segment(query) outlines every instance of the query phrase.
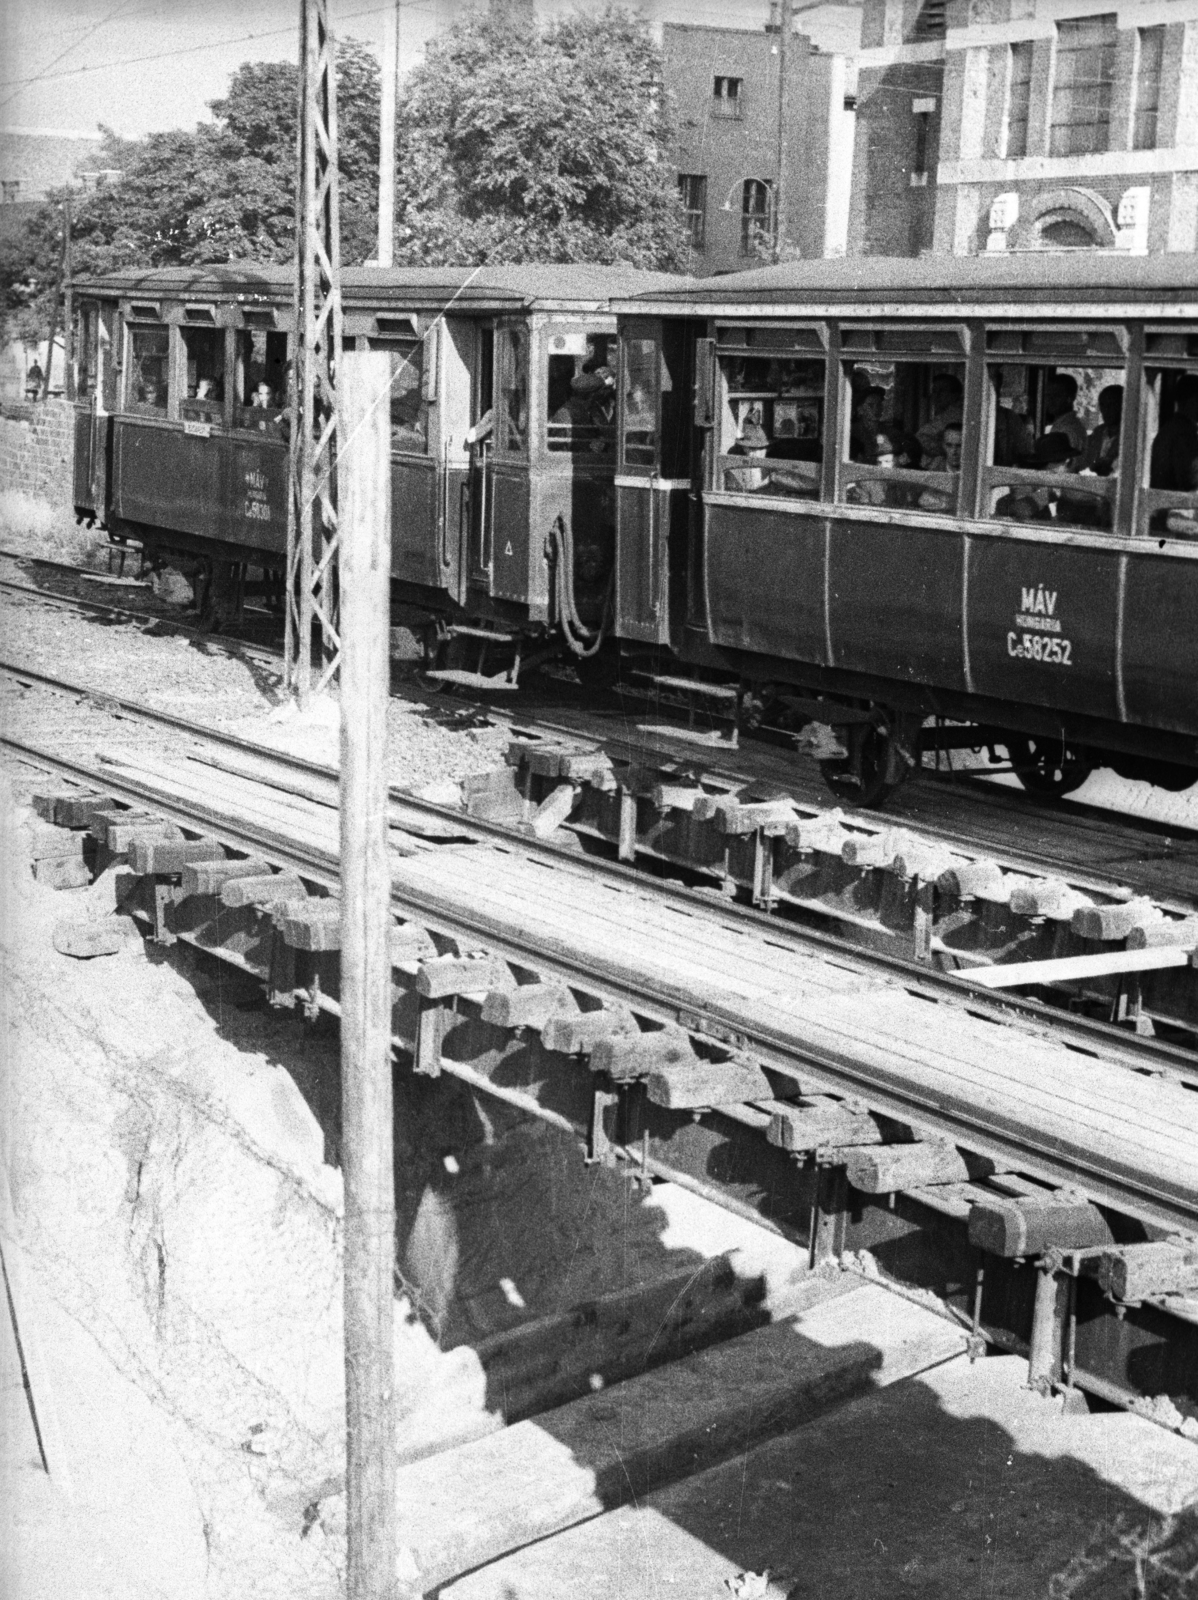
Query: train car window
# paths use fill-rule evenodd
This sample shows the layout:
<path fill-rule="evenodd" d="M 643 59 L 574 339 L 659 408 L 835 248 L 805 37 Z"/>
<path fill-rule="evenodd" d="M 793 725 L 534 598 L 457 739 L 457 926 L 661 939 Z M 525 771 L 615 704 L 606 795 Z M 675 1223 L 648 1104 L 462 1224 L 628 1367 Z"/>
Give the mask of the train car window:
<path fill-rule="evenodd" d="M 76 398 L 81 401 L 91 399 L 95 393 L 98 369 L 99 331 L 98 307 L 93 304 L 86 304 L 80 309 L 75 388 Z"/>
<path fill-rule="evenodd" d="M 405 341 L 391 345 L 391 374 L 390 407 L 391 445 L 393 451 L 412 454 L 428 454 L 429 403 L 424 394 L 424 343 L 419 340 Z"/>
<path fill-rule="evenodd" d="M 741 493 L 763 493 L 812 500 L 818 497 L 824 437 L 823 419 L 825 368 L 823 359 L 749 353 L 747 348 L 719 348 L 720 432 L 719 482 L 725 490 Z"/>
<path fill-rule="evenodd" d="M 550 333 L 547 368 L 546 441 L 549 452 L 611 456 L 615 451 L 616 380 L 614 370 L 615 335 L 602 333 Z"/>
<path fill-rule="evenodd" d="M 847 403 L 840 478 L 842 498 L 852 504 L 950 514 L 956 513 L 961 466 L 964 365 L 954 361 L 879 359 L 845 364 Z"/>
<path fill-rule="evenodd" d="M 1002 520 L 1052 523 L 1079 528 L 1112 529 L 1118 476 L 1125 371 L 1122 366 L 990 361 L 983 461 L 983 514 Z M 1097 348 L 1091 353 L 1103 360 L 1120 353 Z M 991 353 L 1000 353 L 991 339 Z"/>
<path fill-rule="evenodd" d="M 220 423 L 222 419 L 225 390 L 225 337 L 223 328 L 183 326 L 180 330 L 186 362 L 186 396 L 180 399 L 179 414 L 185 419 Z"/>
<path fill-rule="evenodd" d="M 624 461 L 629 464 L 654 466 L 657 462 L 658 423 L 658 390 L 660 375 L 660 362 L 657 341 L 652 338 L 625 338 L 622 352 Z"/>
<path fill-rule="evenodd" d="M 501 392 L 499 448 L 502 453 L 524 453 L 527 449 L 529 379 L 528 333 L 524 327 L 510 327 L 502 330 L 500 338 L 500 376 Z"/>
<path fill-rule="evenodd" d="M 279 437 L 286 437 L 285 409 L 288 404 L 288 375 L 287 338 L 286 333 L 258 328 L 237 330 L 235 345 L 234 400 L 234 427 Z"/>
<path fill-rule="evenodd" d="M 1142 479 L 1140 531 L 1159 536 L 1198 538 L 1198 338 L 1177 337 L 1178 353 L 1188 344 L 1192 350 L 1186 353 L 1194 365 L 1145 366 L 1142 447 L 1140 453 Z"/>
<path fill-rule="evenodd" d="M 169 396 L 170 338 L 169 328 L 163 326 L 145 327 L 133 326 L 129 328 L 129 349 L 127 410 L 159 416 L 166 416 Z"/>
<path fill-rule="evenodd" d="M 96 383 L 101 406 L 106 410 L 111 410 L 117 405 L 118 363 L 115 358 L 116 350 L 117 309 L 114 304 L 101 302 L 98 310 L 96 356 Z"/>

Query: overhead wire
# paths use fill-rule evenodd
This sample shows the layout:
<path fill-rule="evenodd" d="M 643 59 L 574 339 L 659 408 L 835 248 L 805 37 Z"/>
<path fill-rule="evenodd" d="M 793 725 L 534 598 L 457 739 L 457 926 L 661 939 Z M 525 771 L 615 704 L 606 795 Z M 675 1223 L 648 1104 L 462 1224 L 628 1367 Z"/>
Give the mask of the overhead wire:
<path fill-rule="evenodd" d="M 284 35 L 296 34 L 298 30 L 294 23 L 286 26 L 238 36 L 230 39 L 218 39 L 196 45 L 182 46 L 137 57 L 124 57 L 85 67 L 70 68 L 60 72 L 52 72 L 46 69 L 26 79 L 0 80 L 0 88 L 13 88 L 16 92 L 0 104 L 1 111 L 20 91 L 41 83 L 157 61 Z M 347 13 L 337 19 L 339 28 L 346 22 L 370 16 L 381 16 L 389 7 L 383 3 Z M 437 0 L 404 0 L 404 11 L 437 11 Z M 59 59 L 84 41 L 80 40 L 55 59 Z M 112 14 L 103 21 L 112 20 Z"/>

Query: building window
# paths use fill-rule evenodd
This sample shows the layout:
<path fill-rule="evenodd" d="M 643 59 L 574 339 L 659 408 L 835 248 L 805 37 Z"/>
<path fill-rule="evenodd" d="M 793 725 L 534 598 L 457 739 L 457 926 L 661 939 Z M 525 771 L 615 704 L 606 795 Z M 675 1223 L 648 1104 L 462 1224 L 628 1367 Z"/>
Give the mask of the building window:
<path fill-rule="evenodd" d="M 713 92 L 712 115 L 738 119 L 742 116 L 743 78 L 716 75 L 713 81 Z"/>
<path fill-rule="evenodd" d="M 5 204 L 15 203 L 19 200 L 20 180 L 3 180 L 0 184 L 0 201 Z"/>
<path fill-rule="evenodd" d="M 740 251 L 742 255 L 761 257 L 772 253 L 775 240 L 776 218 L 774 183 L 770 180 L 746 179 L 743 183 Z"/>
<path fill-rule="evenodd" d="M 684 175 L 679 175 L 678 184 L 685 216 L 690 248 L 695 251 L 702 251 L 705 247 L 706 191 L 707 179 L 705 175 Z"/>
<path fill-rule="evenodd" d="M 914 187 L 927 186 L 931 120 L 936 108 L 936 100 L 930 96 L 912 100 L 915 129 L 915 145 L 912 166 L 909 177 L 910 185 Z"/>
<path fill-rule="evenodd" d="M 1134 108 L 1131 145 L 1133 149 L 1155 149 L 1157 144 L 1162 71 L 1165 37 L 1165 25 L 1159 25 L 1137 30 L 1137 41 Z"/>
<path fill-rule="evenodd" d="M 1056 157 L 1106 151 L 1109 146 L 1110 111 L 1116 59 L 1116 15 L 1112 13 L 1058 23 L 1049 155 Z"/>
<path fill-rule="evenodd" d="M 947 0 L 923 0 L 912 31 L 912 38 L 916 41 L 938 40 L 946 38 L 947 24 Z"/>
<path fill-rule="evenodd" d="M 1007 111 L 1004 156 L 1009 159 L 1021 158 L 1027 155 L 1033 44 L 1029 41 L 1014 44 L 1009 47 Z"/>

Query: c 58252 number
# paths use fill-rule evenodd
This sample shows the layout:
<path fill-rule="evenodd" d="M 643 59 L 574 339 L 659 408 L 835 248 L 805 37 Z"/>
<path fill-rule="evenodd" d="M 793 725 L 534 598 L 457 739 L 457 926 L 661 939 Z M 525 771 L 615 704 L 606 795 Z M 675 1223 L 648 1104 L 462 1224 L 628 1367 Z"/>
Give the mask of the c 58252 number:
<path fill-rule="evenodd" d="M 1068 667 L 1071 663 L 1072 644 L 1070 640 L 1027 632 L 1021 634 L 1012 630 L 1007 633 L 1007 648 L 1009 657 Z"/>

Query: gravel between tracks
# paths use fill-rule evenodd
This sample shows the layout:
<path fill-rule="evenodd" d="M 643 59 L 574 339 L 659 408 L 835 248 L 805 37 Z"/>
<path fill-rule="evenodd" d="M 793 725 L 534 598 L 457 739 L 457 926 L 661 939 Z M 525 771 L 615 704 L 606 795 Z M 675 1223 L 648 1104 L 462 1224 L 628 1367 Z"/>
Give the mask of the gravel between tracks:
<path fill-rule="evenodd" d="M 282 691 L 280 664 L 228 652 L 216 641 L 202 641 L 79 613 L 9 593 L 0 593 L 0 636 L 6 656 L 43 673 L 88 684 L 93 703 L 82 703 L 38 689 L 25 690 L 8 679 L 0 683 L 0 719 L 13 736 L 35 738 L 81 758 L 101 750 L 178 751 L 179 735 L 125 718 L 98 715 L 104 694 L 119 696 L 329 764 L 337 762 L 339 709 L 334 695 L 321 696 L 303 716 L 292 708 Z M 395 698 L 389 708 L 388 770 L 391 782 L 416 791 L 445 778 L 452 780 L 499 765 L 510 736 L 503 726 L 453 725 L 452 709 L 443 715 Z"/>

